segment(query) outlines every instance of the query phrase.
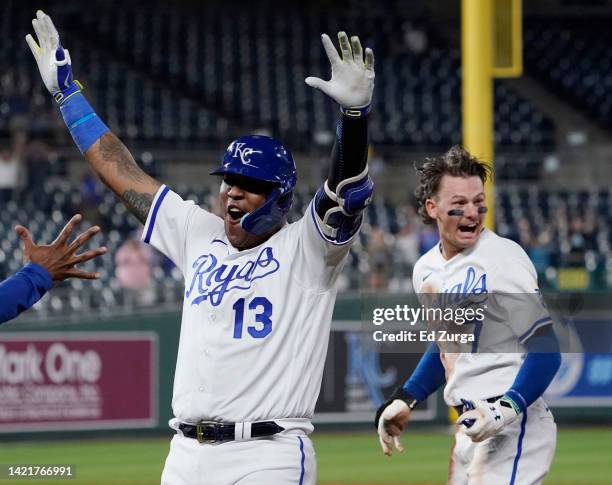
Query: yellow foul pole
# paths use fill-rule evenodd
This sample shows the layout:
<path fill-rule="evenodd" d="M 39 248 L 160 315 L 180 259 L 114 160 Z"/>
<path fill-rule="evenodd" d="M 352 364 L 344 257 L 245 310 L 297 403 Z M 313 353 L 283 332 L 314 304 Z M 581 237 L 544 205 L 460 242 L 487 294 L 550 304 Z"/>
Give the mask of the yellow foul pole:
<path fill-rule="evenodd" d="M 462 111 L 463 144 L 468 151 L 480 159 L 493 163 L 493 88 L 492 71 L 493 55 L 492 0 L 462 0 L 461 24 L 462 38 Z M 494 229 L 493 198 L 493 180 L 488 180 L 485 186 L 486 199 L 489 210 L 486 216 L 485 223 L 488 228 Z"/>

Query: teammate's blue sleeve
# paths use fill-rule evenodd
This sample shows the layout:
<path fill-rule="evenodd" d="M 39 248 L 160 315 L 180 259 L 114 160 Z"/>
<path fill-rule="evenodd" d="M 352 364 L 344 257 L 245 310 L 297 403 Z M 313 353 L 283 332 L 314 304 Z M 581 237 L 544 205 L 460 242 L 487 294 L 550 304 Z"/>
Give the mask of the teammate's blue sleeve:
<path fill-rule="evenodd" d="M 50 273 L 43 267 L 37 264 L 30 263 L 14 275 L 0 284 L 0 324 L 15 317 L 35 304 L 52 286 L 52 279 Z"/>
<path fill-rule="evenodd" d="M 544 393 L 560 367 L 561 359 L 559 344 L 551 324 L 545 329 L 541 330 L 527 341 L 527 355 L 510 390 L 505 393 L 520 407 L 522 413 Z"/>
<path fill-rule="evenodd" d="M 438 345 L 433 343 L 421 358 L 417 366 L 410 377 L 402 387 L 403 390 L 419 402 L 423 401 L 444 384 L 446 380 L 444 367 L 441 361 Z"/>

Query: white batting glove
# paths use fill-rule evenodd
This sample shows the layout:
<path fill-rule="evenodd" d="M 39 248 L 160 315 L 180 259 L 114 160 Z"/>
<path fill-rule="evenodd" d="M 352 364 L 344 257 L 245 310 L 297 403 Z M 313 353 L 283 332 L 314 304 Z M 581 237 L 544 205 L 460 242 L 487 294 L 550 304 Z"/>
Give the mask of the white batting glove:
<path fill-rule="evenodd" d="M 497 434 L 506 426 L 512 422 L 517 418 L 520 411 L 514 402 L 507 397 L 503 397 L 492 403 L 482 400 L 464 401 L 464 408 L 470 409 L 465 412 L 457 419 L 456 423 L 465 425 L 464 433 L 471 438 L 472 442 L 481 442 Z"/>
<path fill-rule="evenodd" d="M 74 81 L 71 66 L 71 61 L 69 51 L 61 46 L 58 32 L 49 16 L 45 14 L 42 10 L 38 10 L 32 23 L 38 42 L 29 34 L 25 38 L 37 63 L 43 81 L 47 89 L 55 98 L 58 103 L 71 94 L 80 90 L 80 85 Z"/>
<path fill-rule="evenodd" d="M 383 453 L 388 456 L 392 456 L 393 448 L 396 448 L 399 452 L 403 452 L 404 448 L 400 441 L 399 437 L 404 427 L 408 421 L 411 411 L 408 405 L 402 399 L 396 399 L 385 408 L 380 417 L 378 424 L 378 430 L 379 440 Z"/>
<path fill-rule="evenodd" d="M 371 102 L 374 85 L 374 55 L 370 48 L 365 48 L 365 63 L 361 44 L 357 36 L 351 37 L 350 43 L 346 32 L 339 32 L 338 37 L 342 59 L 339 55 L 327 33 L 322 35 L 322 42 L 330 62 L 332 74 L 329 81 L 314 77 L 308 77 L 304 80 L 309 86 L 319 89 L 344 108 L 362 108 L 368 106 Z"/>

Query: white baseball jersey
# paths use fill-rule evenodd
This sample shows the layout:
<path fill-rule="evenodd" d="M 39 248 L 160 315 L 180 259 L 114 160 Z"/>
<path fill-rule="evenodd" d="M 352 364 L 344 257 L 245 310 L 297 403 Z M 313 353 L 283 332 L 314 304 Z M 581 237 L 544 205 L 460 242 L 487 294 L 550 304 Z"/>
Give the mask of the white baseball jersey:
<path fill-rule="evenodd" d="M 523 361 L 525 349 L 523 343 L 539 328 L 553 323 L 539 296 L 536 271 L 524 250 L 514 242 L 485 229 L 474 246 L 459 253 L 449 260 L 445 260 L 438 244 L 420 258 L 414 267 L 413 282 L 416 293 L 438 293 L 449 299 L 453 295 L 467 295 L 472 300 L 487 306 L 486 319 L 480 328 L 474 330 L 475 340 L 472 344 L 472 353 L 459 353 L 445 352 L 444 344 L 440 344 L 440 357 L 446 370 L 445 402 L 452 407 L 461 404 L 461 399 L 486 399 L 504 394 L 511 386 Z M 486 353 L 487 348 L 483 346 L 496 350 Z"/>
<path fill-rule="evenodd" d="M 241 251 L 231 246 L 225 234 L 223 220 L 162 186 L 156 194 L 143 233 L 143 239 L 169 257 L 185 276 L 185 291 L 172 405 L 175 416 L 181 421 L 191 423 L 206 420 L 237 423 L 284 419 L 303 421 L 298 427 L 307 433 L 312 430 L 311 420 L 320 388 L 336 291 L 336 281 L 345 261 L 352 240 L 342 245 L 330 243 L 321 235 L 312 203 L 299 221 L 285 226 L 259 246 Z"/>

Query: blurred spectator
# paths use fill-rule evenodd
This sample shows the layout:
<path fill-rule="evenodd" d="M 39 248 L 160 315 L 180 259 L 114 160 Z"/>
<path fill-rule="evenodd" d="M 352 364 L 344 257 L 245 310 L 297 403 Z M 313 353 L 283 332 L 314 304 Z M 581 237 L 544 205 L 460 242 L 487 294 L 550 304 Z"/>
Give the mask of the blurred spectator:
<path fill-rule="evenodd" d="M 587 250 L 596 250 L 598 245 L 597 242 L 597 237 L 598 219 L 596 210 L 592 207 L 590 207 L 585 211 L 584 220 L 583 233 L 585 240 L 585 245 Z"/>
<path fill-rule="evenodd" d="M 531 226 L 529 220 L 525 217 L 520 218 L 517 223 L 518 239 L 518 243 L 524 248 L 529 247 L 532 242 L 533 237 L 532 236 Z"/>
<path fill-rule="evenodd" d="M 29 99 L 27 91 L 30 85 L 28 77 L 22 72 L 9 69 L 4 69 L 0 79 L 0 86 L 2 95 L 3 109 L 9 116 L 12 124 L 14 118 L 27 113 L 29 108 Z"/>
<path fill-rule="evenodd" d="M 566 254 L 565 263 L 570 266 L 584 266 L 584 256 L 586 249 L 586 243 L 584 229 L 585 231 L 584 221 L 582 217 L 578 215 L 576 215 L 571 218 L 569 228 L 569 250 Z"/>
<path fill-rule="evenodd" d="M 370 231 L 367 250 L 370 269 L 368 277 L 368 289 L 387 289 L 390 269 L 391 255 L 386 240 L 386 233 L 378 226 L 372 226 Z"/>
<path fill-rule="evenodd" d="M 383 156 L 380 152 L 376 152 L 370 145 L 368 152 L 368 160 L 369 172 L 371 176 L 379 175 L 384 173 L 386 168 L 386 163 Z"/>
<path fill-rule="evenodd" d="M 551 264 L 552 252 L 553 251 L 552 244 L 552 238 L 549 229 L 544 229 L 538 236 L 533 238 L 530 244 L 525 247 L 527 253 L 533 263 L 540 280 L 543 281 L 542 274 L 544 276 L 547 269 Z"/>
<path fill-rule="evenodd" d="M 88 171 L 83 174 L 79 190 L 81 198 L 81 212 L 86 220 L 98 225 L 102 224 L 102 218 L 98 208 L 103 199 L 102 194 L 102 187 L 95 176 Z"/>
<path fill-rule="evenodd" d="M 4 147 L 0 148 L 0 202 L 5 203 L 12 199 L 16 198 L 19 183 L 24 151 L 26 140 L 26 136 L 24 132 L 15 132 L 11 143 L 11 147 Z"/>
<path fill-rule="evenodd" d="M 419 251 L 422 256 L 424 254 L 428 251 L 438 243 L 439 239 L 439 235 L 437 230 L 435 226 L 431 225 L 426 225 L 420 233 L 419 236 Z"/>
<path fill-rule="evenodd" d="M 406 206 L 399 209 L 403 220 L 403 223 L 396 237 L 395 250 L 396 260 L 402 268 L 402 272 L 404 275 L 412 273 L 412 268 L 420 256 L 419 249 L 419 238 L 418 231 L 419 223 L 418 216 L 415 210 L 412 206 Z"/>
<path fill-rule="evenodd" d="M 116 270 L 116 276 L 125 293 L 125 300 L 129 307 L 136 305 L 140 306 L 152 304 L 155 299 L 155 293 L 152 287 L 152 268 L 153 254 L 151 248 L 143 243 L 135 236 L 130 236 L 117 251 L 115 256 Z"/>
<path fill-rule="evenodd" d="M 564 200 L 557 205 L 555 209 L 551 220 L 555 225 L 556 230 L 559 237 L 563 238 L 567 236 L 568 228 L 568 224 L 569 218 L 567 205 Z"/>
<path fill-rule="evenodd" d="M 51 173 L 51 169 L 48 156 L 49 148 L 45 143 L 39 140 L 35 140 L 29 143 L 25 158 L 25 163 L 27 167 L 27 180 L 26 185 L 28 188 L 41 189 Z M 35 196 L 43 196 L 42 191 L 38 190 L 33 192 Z"/>

